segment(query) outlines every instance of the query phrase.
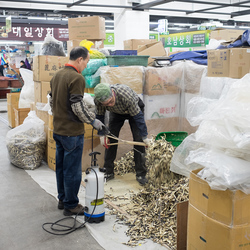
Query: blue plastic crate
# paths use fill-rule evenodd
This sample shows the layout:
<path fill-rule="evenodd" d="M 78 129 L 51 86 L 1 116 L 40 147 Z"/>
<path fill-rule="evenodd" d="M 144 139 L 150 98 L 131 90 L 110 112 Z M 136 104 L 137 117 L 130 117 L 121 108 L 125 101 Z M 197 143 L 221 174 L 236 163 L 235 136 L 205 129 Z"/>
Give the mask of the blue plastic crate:
<path fill-rule="evenodd" d="M 110 55 L 137 55 L 137 50 L 114 50 L 116 51 L 112 51 L 111 50 Z"/>

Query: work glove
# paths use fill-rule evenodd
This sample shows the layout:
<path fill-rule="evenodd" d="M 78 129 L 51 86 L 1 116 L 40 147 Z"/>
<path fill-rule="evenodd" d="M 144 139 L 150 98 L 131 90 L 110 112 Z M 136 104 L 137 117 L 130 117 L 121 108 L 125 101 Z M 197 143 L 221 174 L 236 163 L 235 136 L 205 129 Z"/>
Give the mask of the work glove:
<path fill-rule="evenodd" d="M 152 139 L 146 138 L 142 140 L 144 141 L 143 142 L 148 146 L 152 141 Z"/>
<path fill-rule="evenodd" d="M 110 143 L 110 141 L 106 136 L 102 136 L 101 135 L 100 140 L 101 145 L 105 147 L 105 148 L 109 148 L 109 145 L 106 145 Z"/>
<path fill-rule="evenodd" d="M 93 127 L 99 131 L 106 130 L 106 126 L 99 120 L 97 119 L 96 118 L 92 124 Z"/>

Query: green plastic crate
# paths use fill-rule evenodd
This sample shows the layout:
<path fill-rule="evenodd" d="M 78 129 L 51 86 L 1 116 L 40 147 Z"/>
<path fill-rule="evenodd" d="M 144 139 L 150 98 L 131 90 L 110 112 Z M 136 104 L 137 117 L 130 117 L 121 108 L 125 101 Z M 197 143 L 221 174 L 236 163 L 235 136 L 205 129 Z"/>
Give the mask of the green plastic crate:
<path fill-rule="evenodd" d="M 148 64 L 148 60 L 149 56 L 144 56 L 132 55 L 126 56 L 128 55 L 110 55 L 112 56 L 107 56 L 107 65 L 120 66 L 131 66 L 135 65 L 140 66 L 145 66 L 145 68 Z"/>
<path fill-rule="evenodd" d="M 187 134 L 189 133 L 180 131 L 177 131 L 173 132 L 162 132 L 157 135 L 155 139 L 156 140 L 158 140 L 162 138 L 165 138 L 165 140 L 172 143 L 172 145 L 176 147 L 180 145 L 184 139 L 189 135 Z"/>

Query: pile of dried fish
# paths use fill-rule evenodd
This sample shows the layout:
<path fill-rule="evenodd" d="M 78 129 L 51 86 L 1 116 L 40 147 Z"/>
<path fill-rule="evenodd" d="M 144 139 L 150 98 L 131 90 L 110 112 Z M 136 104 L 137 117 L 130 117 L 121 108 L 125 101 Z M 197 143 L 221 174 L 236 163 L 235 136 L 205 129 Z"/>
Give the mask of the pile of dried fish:
<path fill-rule="evenodd" d="M 121 175 L 121 176 L 127 173 L 134 172 L 135 172 L 134 166 L 135 168 L 134 157 L 134 151 L 132 150 L 128 152 L 120 159 L 114 162 L 114 171 L 117 175 Z"/>
<path fill-rule="evenodd" d="M 112 213 L 117 215 L 117 217 L 125 222 L 129 227 L 127 234 L 131 239 L 125 244 L 132 246 L 135 246 L 145 239 L 150 239 L 160 244 L 176 249 L 177 232 L 176 231 L 176 207 L 177 203 L 188 200 L 188 196 L 189 192 L 188 187 L 188 179 L 184 177 L 175 174 L 170 171 L 170 164 L 175 148 L 163 138 L 157 141 L 153 140 L 146 150 L 146 164 L 148 171 L 148 175 L 149 183 L 137 194 L 132 195 L 131 201 L 133 205 L 132 209 L 127 209 L 125 214 L 113 209 Z M 133 159 L 133 150 L 116 162 L 115 168 L 116 174 L 123 174 L 131 172 Z"/>
<path fill-rule="evenodd" d="M 172 249 L 176 248 L 177 239 L 176 218 L 176 209 L 177 203 L 188 200 L 188 196 L 189 192 L 188 187 L 188 178 L 184 177 L 180 178 L 176 178 L 159 187 L 155 187 L 151 185 L 147 185 L 144 190 L 142 190 L 137 194 L 133 196 L 132 200 L 134 207 L 126 211 L 126 212 L 132 217 L 124 222 L 130 226 L 126 233 L 131 237 L 127 244 L 131 246 L 138 245 L 139 241 L 147 239 L 150 239 L 159 244 L 168 246 Z"/>
<path fill-rule="evenodd" d="M 43 137 L 41 134 L 38 138 L 37 133 L 36 129 L 30 129 L 24 132 L 15 134 L 13 137 L 8 140 L 6 144 L 9 154 L 9 156 L 11 163 L 20 168 L 31 170 L 36 168 L 39 167 L 44 156 L 46 144 L 46 138 L 45 133 Z"/>
<path fill-rule="evenodd" d="M 155 186 L 160 186 L 161 184 L 169 181 L 176 177 L 170 170 L 170 163 L 175 149 L 173 145 L 169 142 L 162 138 L 163 139 L 156 140 L 152 140 L 146 151 L 146 164 L 148 171 L 148 177 L 150 184 L 154 185 Z"/>

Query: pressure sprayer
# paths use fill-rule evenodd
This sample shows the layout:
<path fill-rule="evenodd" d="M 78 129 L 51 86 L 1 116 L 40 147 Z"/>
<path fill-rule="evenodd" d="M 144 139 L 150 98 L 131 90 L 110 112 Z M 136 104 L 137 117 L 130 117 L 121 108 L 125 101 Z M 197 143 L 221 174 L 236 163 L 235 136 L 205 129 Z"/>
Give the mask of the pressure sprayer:
<path fill-rule="evenodd" d="M 85 193 L 85 211 L 84 213 L 85 217 L 85 221 L 87 221 L 90 223 L 99 223 L 105 219 L 104 200 L 104 174 L 105 170 L 97 165 L 97 160 L 96 155 L 101 153 L 97 152 L 92 152 L 88 155 L 90 155 L 92 159 L 91 162 L 91 168 L 86 169 L 86 176 L 84 180 L 86 184 Z"/>

